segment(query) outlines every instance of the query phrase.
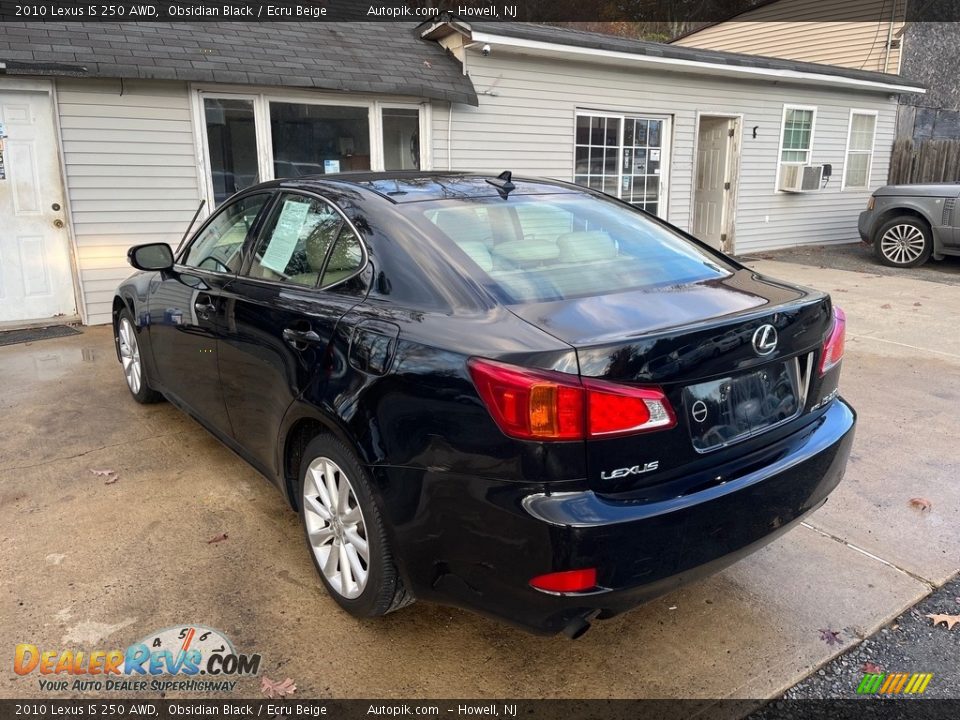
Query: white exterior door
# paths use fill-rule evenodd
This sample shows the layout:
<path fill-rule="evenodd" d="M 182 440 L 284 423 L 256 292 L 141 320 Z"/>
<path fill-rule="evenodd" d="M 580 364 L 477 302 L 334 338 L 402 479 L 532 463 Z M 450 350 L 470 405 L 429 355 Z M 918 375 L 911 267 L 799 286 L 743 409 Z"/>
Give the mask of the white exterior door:
<path fill-rule="evenodd" d="M 718 249 L 724 249 L 723 242 L 726 232 L 727 195 L 730 190 L 730 176 L 732 140 L 731 132 L 735 121 L 731 118 L 703 117 L 700 121 L 698 141 L 693 233 L 698 238 Z"/>
<path fill-rule="evenodd" d="M 30 321 L 77 314 L 64 205 L 64 198 L 53 117 L 52 99 L 49 91 L 7 89 L 0 85 L 0 120 L 7 136 L 1 140 L 3 167 L 0 184 L 0 322 Z"/>

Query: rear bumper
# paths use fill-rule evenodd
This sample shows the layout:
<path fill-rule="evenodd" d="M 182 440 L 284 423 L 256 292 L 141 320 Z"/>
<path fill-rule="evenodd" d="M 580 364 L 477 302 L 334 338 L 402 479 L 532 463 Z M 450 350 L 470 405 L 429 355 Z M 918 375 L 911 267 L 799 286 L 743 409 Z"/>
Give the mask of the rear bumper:
<path fill-rule="evenodd" d="M 546 493 L 523 484 L 466 479 L 462 494 L 429 490 L 433 482 L 424 475 L 422 490 L 432 507 L 418 523 L 415 535 L 402 525 L 394 529 L 405 578 L 418 597 L 467 607 L 543 634 L 559 633 L 572 619 L 599 612 L 603 618 L 615 615 L 693 580 L 720 570 L 777 537 L 823 503 L 843 476 L 854 435 L 855 412 L 838 398 L 819 419 L 778 443 L 772 461 L 767 447 L 763 466 L 745 457 L 741 474 L 727 473 L 727 482 L 690 495 L 654 503 L 605 497 L 588 490 Z M 597 567 L 599 588 L 588 593 L 548 594 L 529 587 L 530 578 L 550 571 Z M 447 475 L 446 485 L 459 484 Z M 427 519 L 440 512 L 445 519 Z"/>

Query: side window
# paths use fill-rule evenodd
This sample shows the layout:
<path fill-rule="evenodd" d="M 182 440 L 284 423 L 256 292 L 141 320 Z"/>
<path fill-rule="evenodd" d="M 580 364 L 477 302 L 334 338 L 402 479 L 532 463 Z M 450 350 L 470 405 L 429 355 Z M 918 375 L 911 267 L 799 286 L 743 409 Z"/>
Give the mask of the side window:
<path fill-rule="evenodd" d="M 241 263 L 241 250 L 245 241 L 259 214 L 269 199 L 269 194 L 257 194 L 242 198 L 220 209 L 216 215 L 195 238 L 183 256 L 181 263 L 187 266 L 225 273 L 236 273 Z"/>
<path fill-rule="evenodd" d="M 784 105 L 781 135 L 781 147 L 778 165 L 777 189 L 781 190 L 799 187 L 803 174 L 803 168 L 811 164 L 812 148 L 816 118 L 816 108 Z"/>
<path fill-rule="evenodd" d="M 287 282 L 310 287 L 316 287 L 329 249 L 337 237 L 343 222 L 342 216 L 328 203 L 320 199 L 288 193 L 282 196 L 264 230 L 248 273 L 250 277 Z"/>
<path fill-rule="evenodd" d="M 330 255 L 320 287 L 328 287 L 340 282 L 356 272 L 363 262 L 363 253 L 359 239 L 349 226 L 344 225 Z"/>

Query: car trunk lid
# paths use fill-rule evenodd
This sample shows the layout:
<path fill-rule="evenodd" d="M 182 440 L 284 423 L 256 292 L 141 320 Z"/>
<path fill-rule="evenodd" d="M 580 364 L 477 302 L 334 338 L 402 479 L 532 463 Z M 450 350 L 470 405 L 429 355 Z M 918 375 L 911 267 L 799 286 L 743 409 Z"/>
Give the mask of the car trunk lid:
<path fill-rule="evenodd" d="M 617 492 L 655 485 L 709 464 L 708 457 L 740 445 L 757 448 L 756 438 L 801 416 L 808 408 L 816 373 L 817 354 L 831 323 L 830 299 L 825 294 L 772 280 L 742 268 L 719 280 L 511 307 L 516 314 L 576 348 L 581 376 L 627 386 L 655 386 L 663 390 L 678 420 L 674 428 L 610 438 L 592 438 L 586 442 L 589 483 L 598 491 Z"/>

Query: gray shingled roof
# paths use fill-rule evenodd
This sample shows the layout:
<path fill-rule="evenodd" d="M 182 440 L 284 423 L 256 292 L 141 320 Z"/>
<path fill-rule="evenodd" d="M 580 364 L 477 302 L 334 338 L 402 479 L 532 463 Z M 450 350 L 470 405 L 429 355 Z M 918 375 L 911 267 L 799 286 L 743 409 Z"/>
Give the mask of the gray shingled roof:
<path fill-rule="evenodd" d="M 859 70 L 822 64 L 735 53 L 708 50 L 626 38 L 562 27 L 524 23 L 494 22 L 477 22 L 469 21 L 470 30 L 496 35 L 588 48 L 621 52 L 644 56 L 670 58 L 715 64 L 723 66 L 795 71 L 895 85 L 908 85 L 922 87 L 899 76 L 876 72 Z"/>
<path fill-rule="evenodd" d="M 462 72 L 460 64 L 435 43 L 419 39 L 414 23 L 203 23 L 103 23 L 99 22 L 43 23 L 6 23 L 0 24 L 0 61 L 6 65 L 6 74 L 45 75 L 176 80 L 294 87 L 413 96 L 478 105 L 477 96 L 469 79 Z"/>

